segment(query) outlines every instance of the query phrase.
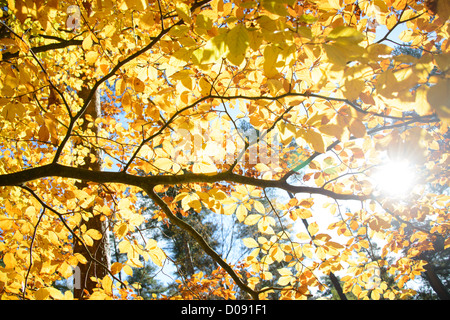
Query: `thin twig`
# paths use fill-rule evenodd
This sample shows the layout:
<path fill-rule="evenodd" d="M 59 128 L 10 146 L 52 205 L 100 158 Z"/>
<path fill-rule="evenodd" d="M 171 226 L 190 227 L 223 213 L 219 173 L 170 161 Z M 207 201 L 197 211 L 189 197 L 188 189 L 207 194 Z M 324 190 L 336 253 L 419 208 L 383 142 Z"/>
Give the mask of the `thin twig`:
<path fill-rule="evenodd" d="M 25 278 L 23 290 L 23 295 L 22 297 L 24 301 L 25 299 L 26 291 L 28 279 L 33 263 L 33 259 L 32 255 L 34 243 L 36 236 L 38 227 L 45 213 L 46 209 L 47 208 L 43 207 L 38 219 L 38 220 L 34 228 L 34 229 L 29 250 L 30 250 L 30 261 Z"/>
<path fill-rule="evenodd" d="M 91 253 L 84 242 L 67 223 L 62 215 L 57 211 L 48 205 L 29 187 L 25 185 L 21 185 L 20 187 L 29 192 L 44 208 L 49 210 L 58 216 L 66 228 L 72 235 L 75 239 L 77 241 L 81 243 L 88 255 L 88 259 L 92 262 L 94 262 L 106 270 L 110 274 L 113 279 L 117 281 L 122 285 L 126 287 L 126 284 L 124 283 L 113 274 L 106 265 L 96 259 Z"/>

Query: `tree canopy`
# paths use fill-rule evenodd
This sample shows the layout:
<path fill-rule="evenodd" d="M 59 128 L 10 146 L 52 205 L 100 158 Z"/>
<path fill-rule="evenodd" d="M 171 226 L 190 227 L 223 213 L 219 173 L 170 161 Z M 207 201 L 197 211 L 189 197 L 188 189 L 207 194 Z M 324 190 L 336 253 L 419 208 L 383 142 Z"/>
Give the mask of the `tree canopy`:
<path fill-rule="evenodd" d="M 349 295 L 358 299 L 408 299 L 417 296 L 412 281 L 424 274 L 439 298 L 449 299 L 449 291 L 436 270 L 450 267 L 435 260 L 448 255 L 450 223 L 448 190 L 450 98 L 449 2 L 444 0 L 367 0 L 363 1 L 341 0 L 98 0 L 94 1 L 2 0 L 0 22 L 0 299 L 140 299 L 138 291 L 120 277 L 147 263 L 162 269 L 170 256 L 156 240 L 138 231 L 151 218 L 173 227 L 216 265 L 214 271 L 194 273 L 180 285 L 179 295 L 162 298 L 259 299 L 308 299 L 313 292 L 334 289 L 342 300 Z M 238 241 L 251 250 L 235 264 L 228 261 L 209 243 L 199 219 L 189 219 L 204 210 L 215 216 L 234 216 L 241 225 L 256 230 Z M 54 283 L 74 277 L 80 291 L 59 290 Z M 107 245 L 112 237 L 124 259 L 111 263 Z M 150 218 L 139 205 L 139 193 L 151 199 L 154 209 Z"/>

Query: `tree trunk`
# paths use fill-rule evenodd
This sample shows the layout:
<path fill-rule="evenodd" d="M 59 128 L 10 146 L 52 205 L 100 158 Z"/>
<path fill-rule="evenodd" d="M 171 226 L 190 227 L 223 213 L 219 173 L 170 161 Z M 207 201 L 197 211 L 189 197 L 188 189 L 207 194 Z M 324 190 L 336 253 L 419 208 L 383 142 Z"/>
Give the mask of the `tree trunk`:
<path fill-rule="evenodd" d="M 428 281 L 433 289 L 441 300 L 450 300 L 450 295 L 447 289 L 443 284 L 437 275 L 434 269 L 434 265 L 429 262 L 424 266 L 425 271 L 426 270 L 425 274 Z"/>
<path fill-rule="evenodd" d="M 107 220 L 100 214 L 94 212 L 92 207 L 84 209 L 87 220 L 82 219 L 78 230 L 78 234 L 82 240 L 82 232 L 91 229 L 98 230 L 102 235 L 101 240 L 94 240 L 93 246 L 87 246 L 89 253 L 86 252 L 85 246 L 74 240 L 74 254 L 79 253 L 85 257 L 87 261 L 86 265 L 79 263 L 75 271 L 74 282 L 74 297 L 77 299 L 83 299 L 93 292 L 93 290 L 96 286 L 96 282 L 92 278 L 97 279 L 101 279 L 108 274 L 107 269 L 110 265 L 109 251 L 108 230 Z M 83 132 L 87 132 L 89 123 L 90 124 L 101 115 L 100 102 L 98 91 L 94 96 L 87 108 L 84 121 L 81 127 Z M 101 167 L 101 156 L 99 150 L 90 147 L 90 154 L 86 155 L 84 159 L 84 164 L 78 166 L 81 168 L 96 171 L 100 171 Z M 90 89 L 84 86 L 79 94 L 83 99 L 87 99 Z M 89 188 L 87 181 L 76 182 L 76 187 L 81 190 L 85 188 Z M 75 148 L 85 142 L 76 138 Z M 96 126 L 89 128 L 96 134 L 98 130 Z M 93 118 L 87 121 L 86 116 Z"/>
<path fill-rule="evenodd" d="M 347 298 L 342 288 L 338 279 L 334 274 L 335 273 L 330 272 L 329 276 L 331 281 L 337 292 L 341 300 L 347 300 Z"/>
<path fill-rule="evenodd" d="M 183 265 L 185 269 L 186 275 L 190 277 L 194 274 L 195 271 L 193 263 L 191 254 L 188 239 L 189 241 L 189 238 L 187 234 L 182 230 L 181 229 L 182 239 L 182 243 L 184 254 L 184 258 Z"/>

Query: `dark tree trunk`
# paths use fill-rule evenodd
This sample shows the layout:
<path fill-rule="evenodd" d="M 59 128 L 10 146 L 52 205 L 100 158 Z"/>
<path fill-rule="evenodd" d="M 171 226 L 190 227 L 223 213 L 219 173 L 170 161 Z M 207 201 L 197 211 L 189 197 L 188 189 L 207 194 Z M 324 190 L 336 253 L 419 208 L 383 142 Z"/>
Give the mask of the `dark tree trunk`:
<path fill-rule="evenodd" d="M 446 287 L 445 287 L 436 273 L 433 265 L 429 261 L 424 267 L 425 271 L 426 269 L 425 275 L 430 285 L 436 293 L 441 300 L 450 300 L 450 295 Z"/>
<path fill-rule="evenodd" d="M 85 246 L 75 240 L 74 247 L 74 254 L 79 253 L 85 257 L 87 261 L 86 265 L 79 263 L 75 271 L 74 284 L 74 297 L 77 299 L 84 299 L 88 294 L 92 294 L 93 290 L 96 286 L 96 282 L 90 278 L 96 278 L 101 279 L 108 274 L 107 268 L 109 268 L 110 262 L 109 256 L 108 231 L 107 220 L 101 215 L 93 211 L 92 207 L 85 210 L 85 215 L 88 219 L 82 219 L 78 231 L 79 238 L 82 238 L 82 230 L 96 229 L 102 234 L 101 240 L 94 240 L 93 246 L 87 246 L 89 253 L 86 252 Z M 85 120 L 81 127 L 83 132 L 87 132 L 89 123 L 90 124 L 101 115 L 100 104 L 100 99 L 98 93 L 94 95 L 85 113 Z M 100 151 L 94 148 L 90 148 L 90 153 L 85 158 L 84 164 L 78 166 L 81 168 L 96 171 L 100 171 L 101 167 Z M 90 187 L 86 181 L 82 181 L 75 184 L 80 190 Z M 90 90 L 87 88 L 83 88 L 80 93 L 81 98 L 86 99 Z M 75 137 L 74 147 L 86 143 Z M 94 125 L 90 129 L 96 134 L 98 128 Z M 87 121 L 86 114 L 90 117 L 92 121 Z"/>
<path fill-rule="evenodd" d="M 338 294 L 341 300 L 347 300 L 347 298 L 344 292 L 338 279 L 334 274 L 335 273 L 330 272 L 330 276 L 329 274 L 330 279 Z"/>

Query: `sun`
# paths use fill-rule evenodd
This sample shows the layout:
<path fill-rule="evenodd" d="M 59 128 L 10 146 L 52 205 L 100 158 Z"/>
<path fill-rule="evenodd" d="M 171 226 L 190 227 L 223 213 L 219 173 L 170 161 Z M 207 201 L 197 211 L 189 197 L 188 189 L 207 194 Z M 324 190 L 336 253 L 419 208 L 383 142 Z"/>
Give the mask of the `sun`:
<path fill-rule="evenodd" d="M 391 161 L 378 167 L 373 176 L 377 190 L 384 195 L 397 198 L 406 197 L 412 190 L 415 183 L 416 177 L 414 169 L 411 163 L 405 159 L 401 161 Z"/>

